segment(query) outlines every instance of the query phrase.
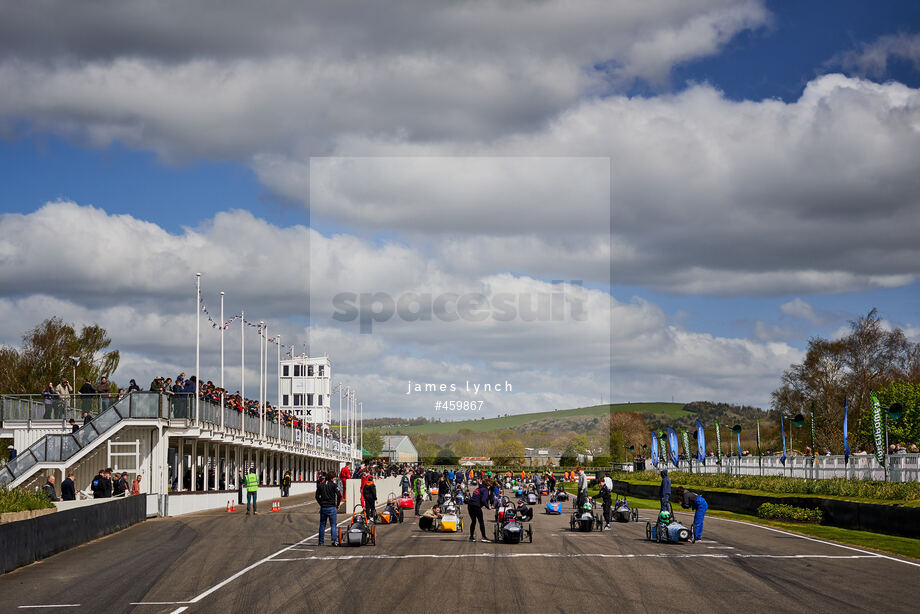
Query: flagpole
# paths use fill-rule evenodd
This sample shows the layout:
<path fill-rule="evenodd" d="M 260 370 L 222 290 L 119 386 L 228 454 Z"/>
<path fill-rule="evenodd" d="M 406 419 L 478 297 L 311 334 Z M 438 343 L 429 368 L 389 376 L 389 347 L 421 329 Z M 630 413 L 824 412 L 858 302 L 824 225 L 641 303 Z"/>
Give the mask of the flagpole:
<path fill-rule="evenodd" d="M 195 376 L 196 380 L 195 391 L 195 421 L 198 422 L 199 418 L 199 411 L 200 363 L 200 322 L 201 304 L 200 281 L 201 274 L 196 272 L 196 293 L 197 297 L 196 306 L 196 359 Z"/>
<path fill-rule="evenodd" d="M 224 293 L 222 290 L 220 293 L 220 373 L 220 383 L 221 393 L 220 397 L 221 415 L 221 427 L 224 428 Z"/>
<path fill-rule="evenodd" d="M 241 310 L 241 378 L 240 389 L 241 401 L 243 404 L 243 414 L 246 414 L 245 401 L 245 312 Z"/>
<path fill-rule="evenodd" d="M 267 383 L 268 365 L 268 334 L 267 332 L 268 328 L 266 324 L 263 333 L 264 358 L 263 361 L 263 407 L 268 406 L 267 393 L 267 389 L 268 381 Z M 267 416 L 267 410 L 266 412 L 266 418 Z"/>
<path fill-rule="evenodd" d="M 281 407 L 281 335 L 278 335 L 278 363 L 275 370 L 278 376 L 278 398 L 275 399 L 275 405 Z M 292 423 L 291 427 L 292 429 L 294 425 Z"/>
<path fill-rule="evenodd" d="M 258 394 L 260 429 L 260 437 L 264 437 L 264 416 L 263 393 L 262 389 L 263 381 L 263 362 L 262 333 L 264 325 L 264 321 L 260 321 L 258 330 L 259 338 L 259 390 Z"/>
<path fill-rule="evenodd" d="M 361 449 L 362 461 L 363 459 L 363 449 L 364 451 L 363 444 L 363 401 L 358 404 L 360 405 L 361 425 Z"/>

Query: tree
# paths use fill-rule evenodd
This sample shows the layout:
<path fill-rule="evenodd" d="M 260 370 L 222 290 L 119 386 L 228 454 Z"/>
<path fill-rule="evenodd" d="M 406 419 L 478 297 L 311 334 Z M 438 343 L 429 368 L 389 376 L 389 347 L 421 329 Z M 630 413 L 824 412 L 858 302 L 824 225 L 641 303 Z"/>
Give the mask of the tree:
<path fill-rule="evenodd" d="M 367 429 L 363 431 L 364 441 L 364 447 L 372 457 L 379 457 L 383 450 L 384 442 L 382 435 L 378 429 Z"/>
<path fill-rule="evenodd" d="M 627 461 L 626 446 L 626 440 L 624 432 L 620 428 L 611 433 L 609 447 L 610 445 L 610 459 L 615 463 L 622 463 Z"/>
<path fill-rule="evenodd" d="M 437 465 L 456 465 L 459 461 L 459 459 L 453 451 L 449 448 L 443 448 L 438 451 L 434 464 Z"/>
<path fill-rule="evenodd" d="M 509 439 L 501 442 L 494 446 L 490 452 L 490 456 L 494 464 L 501 466 L 518 466 L 523 464 L 524 460 L 524 447 L 522 443 L 514 439 Z"/>
<path fill-rule="evenodd" d="M 425 463 L 430 463 L 437 455 L 439 447 L 428 439 L 425 435 L 411 434 L 410 439 L 418 453 L 420 462 Z"/>
<path fill-rule="evenodd" d="M 96 382 L 103 376 L 110 377 L 119 365 L 119 352 L 115 350 L 103 352 L 112 343 L 105 330 L 96 324 L 84 326 L 78 335 L 72 325 L 64 323 L 61 318 L 54 317 L 44 321 L 23 336 L 23 346 L 20 351 L 7 347 L 0 348 L 0 391 L 17 394 L 37 394 L 50 382 L 57 383 L 63 378 L 73 378 L 74 361 L 70 357 L 76 357 L 76 381 L 71 382 L 75 389 L 79 389 L 79 382 L 87 380 Z"/>
<path fill-rule="evenodd" d="M 473 456 L 473 446 L 467 439 L 461 439 L 451 444 L 450 448 L 455 456 L 462 457 Z"/>
<path fill-rule="evenodd" d="M 851 447 L 869 447 L 871 442 L 871 391 L 879 392 L 895 382 L 920 384 L 920 344 L 910 342 L 899 328 L 891 329 L 883 323 L 876 309 L 872 309 L 864 316 L 850 322 L 850 333 L 841 339 L 829 340 L 818 337 L 810 339 L 803 363 L 792 365 L 782 376 L 781 386 L 772 393 L 772 408 L 780 414 L 773 418 L 777 423 L 780 416 L 788 418 L 800 413 L 808 417 L 811 404 L 815 405 L 816 446 L 820 449 L 826 447 L 838 453 L 842 452 L 842 426 L 844 398 L 847 402 Z"/>

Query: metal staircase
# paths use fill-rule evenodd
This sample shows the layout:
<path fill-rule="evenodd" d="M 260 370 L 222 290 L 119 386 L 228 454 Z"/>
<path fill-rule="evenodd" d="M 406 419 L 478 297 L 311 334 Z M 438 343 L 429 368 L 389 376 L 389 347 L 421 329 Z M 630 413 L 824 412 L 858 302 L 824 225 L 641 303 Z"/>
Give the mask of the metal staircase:
<path fill-rule="evenodd" d="M 62 465 L 71 466 L 90 453 L 126 425 L 126 420 L 130 418 L 141 418 L 154 419 L 160 416 L 160 409 L 155 397 L 148 397 L 131 394 L 119 400 L 87 424 L 74 433 L 51 434 L 45 435 L 21 452 L 0 471 L 0 486 L 14 487 L 20 485 L 40 470 Z"/>

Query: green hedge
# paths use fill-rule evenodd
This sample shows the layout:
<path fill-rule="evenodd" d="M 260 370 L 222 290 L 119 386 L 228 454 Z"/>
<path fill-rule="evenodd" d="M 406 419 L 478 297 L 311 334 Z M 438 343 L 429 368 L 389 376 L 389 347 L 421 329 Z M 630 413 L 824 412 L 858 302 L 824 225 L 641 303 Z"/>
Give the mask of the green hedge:
<path fill-rule="evenodd" d="M 785 504 L 763 503 L 757 510 L 757 516 L 766 519 L 784 520 L 802 522 L 813 522 L 820 523 L 823 516 L 821 509 L 808 509 Z"/>
<path fill-rule="evenodd" d="M 672 483 L 703 488 L 718 488 L 734 490 L 753 490 L 781 494 L 808 494 L 822 496 L 844 497 L 885 501 L 900 501 L 920 499 L 920 482 L 887 482 L 837 478 L 812 480 L 779 476 L 739 476 L 724 474 L 705 474 L 682 472 L 669 473 Z M 658 472 L 648 471 L 635 473 L 619 473 L 618 478 L 627 481 L 648 481 L 655 482 L 660 480 Z"/>
<path fill-rule="evenodd" d="M 0 489 L 0 513 L 14 512 L 44 509 L 54 507 L 53 503 L 49 499 L 47 495 L 42 491 L 28 490 L 21 488 L 8 489 L 4 487 Z"/>

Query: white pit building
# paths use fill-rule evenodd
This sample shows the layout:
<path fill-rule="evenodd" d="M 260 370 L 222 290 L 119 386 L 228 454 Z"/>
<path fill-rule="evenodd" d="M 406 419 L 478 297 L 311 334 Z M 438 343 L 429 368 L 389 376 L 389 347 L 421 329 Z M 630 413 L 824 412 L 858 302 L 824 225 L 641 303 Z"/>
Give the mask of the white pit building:
<path fill-rule="evenodd" d="M 279 371 L 280 408 L 299 416 L 306 422 L 325 425 L 329 425 L 332 420 L 330 403 L 331 385 L 331 364 L 328 356 L 309 357 L 305 354 L 281 361 Z"/>

